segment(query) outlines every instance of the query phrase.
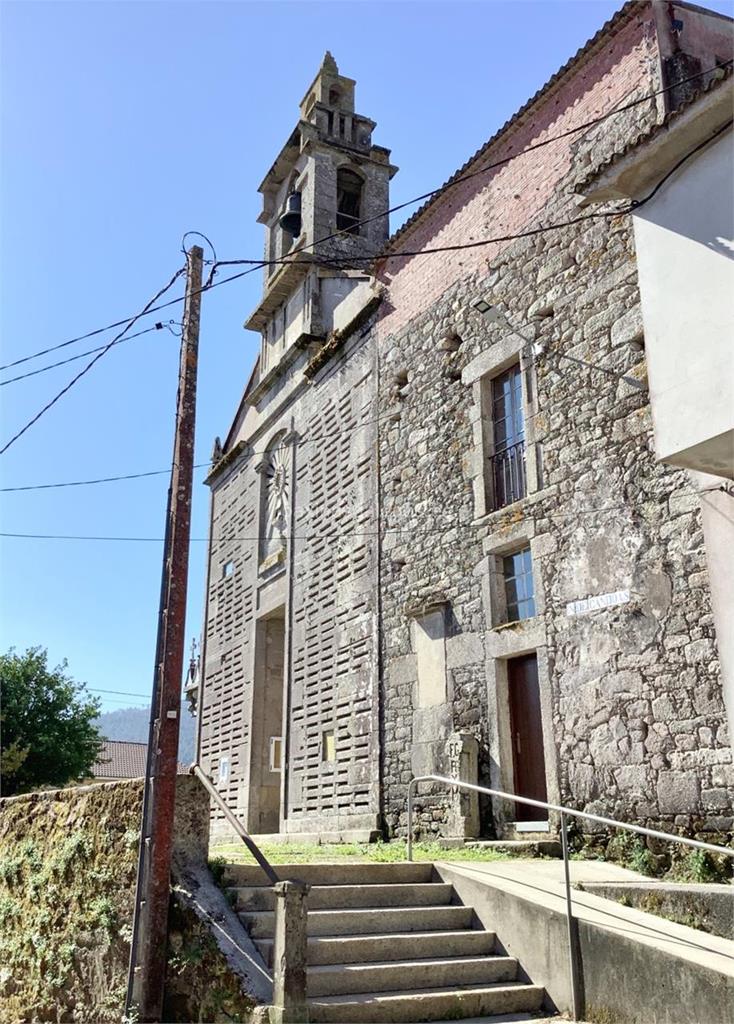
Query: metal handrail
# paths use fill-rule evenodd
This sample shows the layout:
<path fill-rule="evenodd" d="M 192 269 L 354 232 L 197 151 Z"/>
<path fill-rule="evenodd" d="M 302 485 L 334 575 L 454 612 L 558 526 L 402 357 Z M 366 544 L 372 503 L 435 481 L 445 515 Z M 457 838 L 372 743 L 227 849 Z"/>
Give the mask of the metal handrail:
<path fill-rule="evenodd" d="M 227 805 L 209 778 L 199 765 L 191 765 L 190 772 L 201 781 L 208 793 L 227 820 L 243 841 L 272 884 L 278 883 L 280 879 L 270 863 L 241 823 Z"/>
<path fill-rule="evenodd" d="M 566 911 L 569 947 L 569 966 L 571 987 L 573 1020 L 577 1021 L 581 1019 L 580 989 L 575 951 L 576 941 L 573 924 L 574 917 L 572 907 L 569 865 L 569 853 L 566 817 L 571 816 L 630 831 L 636 833 L 677 843 L 714 853 L 727 855 L 734 858 L 734 849 L 687 838 L 590 813 L 489 788 L 438 775 L 426 775 L 413 778 L 408 785 L 407 860 L 412 862 L 413 834 L 413 799 L 417 785 L 421 782 L 436 782 L 555 812 L 560 815 L 560 825 L 564 873 Z"/>

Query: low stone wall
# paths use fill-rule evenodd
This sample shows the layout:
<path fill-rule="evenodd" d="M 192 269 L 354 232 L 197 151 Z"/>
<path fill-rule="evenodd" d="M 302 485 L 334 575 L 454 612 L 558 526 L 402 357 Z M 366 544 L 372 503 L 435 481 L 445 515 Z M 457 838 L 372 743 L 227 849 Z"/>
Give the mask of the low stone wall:
<path fill-rule="evenodd" d="M 729 939 L 734 941 L 734 888 L 728 884 L 697 884 L 658 882 L 646 883 L 642 882 L 628 883 L 617 882 L 601 883 L 583 883 L 582 889 L 605 899 L 612 900 L 693 928 Z"/>
<path fill-rule="evenodd" d="M 135 886 L 142 793 L 142 779 L 21 795 L 0 801 L 0 1024 L 31 1024 L 48 1021 L 79 1024 L 119 1024 L 124 1006 Z M 176 895 L 171 918 L 171 944 L 168 969 L 167 1020 L 251 1020 L 255 1004 L 269 1001 L 268 979 L 261 960 L 206 868 L 209 800 L 196 778 L 183 776 L 178 778 L 174 863 Z"/>
<path fill-rule="evenodd" d="M 124 1004 L 136 871 L 142 780 L 22 795 L 0 801 L 0 1019 L 4 1024 L 19 1021 L 72 1021 L 82 1023 L 118 1021 Z"/>

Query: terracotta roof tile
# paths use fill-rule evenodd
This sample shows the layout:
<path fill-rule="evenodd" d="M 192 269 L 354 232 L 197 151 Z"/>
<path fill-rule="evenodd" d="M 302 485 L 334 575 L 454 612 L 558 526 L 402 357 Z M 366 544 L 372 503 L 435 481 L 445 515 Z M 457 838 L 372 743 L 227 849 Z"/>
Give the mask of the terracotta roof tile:
<path fill-rule="evenodd" d="M 628 140 L 624 148 L 616 152 L 605 162 L 596 168 L 575 187 L 575 191 L 580 193 L 612 167 L 640 145 L 652 140 L 664 132 L 705 95 L 714 91 L 725 83 L 730 82 L 734 76 L 734 65 L 730 64 L 725 69 L 721 69 L 716 73 L 712 73 L 708 82 L 667 115 L 662 121 L 644 129 L 634 137 Z"/>
<path fill-rule="evenodd" d="M 141 778 L 146 775 L 147 744 L 138 742 L 114 740 L 105 740 L 99 759 L 92 768 L 92 777 L 100 779 Z M 188 767 L 179 762 L 178 769 L 178 774 L 184 774 L 188 773 Z"/>

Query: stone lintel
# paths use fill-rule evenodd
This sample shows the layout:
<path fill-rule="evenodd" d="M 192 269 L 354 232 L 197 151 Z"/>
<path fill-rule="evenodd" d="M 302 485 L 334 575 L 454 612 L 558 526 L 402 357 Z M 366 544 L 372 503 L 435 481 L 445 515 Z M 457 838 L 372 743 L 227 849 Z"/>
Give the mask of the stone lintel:
<path fill-rule="evenodd" d="M 448 599 L 443 592 L 436 591 L 422 595 L 413 595 L 407 599 L 404 605 L 404 612 L 407 618 L 413 618 L 418 617 L 430 611 L 436 611 L 449 605 Z"/>

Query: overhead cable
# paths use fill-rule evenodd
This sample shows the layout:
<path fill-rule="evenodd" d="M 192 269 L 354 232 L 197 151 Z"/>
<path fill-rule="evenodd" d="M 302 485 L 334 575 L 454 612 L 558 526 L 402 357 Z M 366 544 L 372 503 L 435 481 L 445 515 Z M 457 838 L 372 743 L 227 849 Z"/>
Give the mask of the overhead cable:
<path fill-rule="evenodd" d="M 168 468 L 154 471 L 149 471 L 90 479 L 18 486 L 0 488 L 0 493 L 4 493 L 85 486 L 113 482 L 144 478 L 162 475 L 170 475 L 172 468 Z M 194 469 L 211 466 L 207 463 L 194 464 Z"/>
<path fill-rule="evenodd" d="M 408 527 L 387 527 L 381 531 L 358 531 L 332 532 L 285 536 L 285 540 L 308 542 L 317 541 L 336 541 L 354 538 L 374 538 L 396 533 L 407 533 L 413 536 L 439 536 L 457 529 L 478 529 L 482 524 L 454 522 L 448 525 L 426 530 L 418 530 Z M 163 537 L 106 535 L 73 535 L 7 532 L 0 532 L 0 537 L 19 539 L 34 539 L 91 542 L 163 543 Z M 529 510 L 528 515 L 541 519 L 551 519 L 573 517 L 581 515 L 626 511 L 634 514 L 639 511 L 626 504 L 580 509 L 574 509 L 562 512 L 548 512 Z M 268 535 L 223 535 L 216 537 L 191 537 L 191 543 L 203 543 L 220 544 L 246 541 L 251 542 L 271 539 Z M 669 494 L 661 496 L 648 496 L 642 501 L 661 500 L 668 500 Z"/>
<path fill-rule="evenodd" d="M 731 66 L 733 61 L 727 60 L 644 96 L 563 132 L 531 144 L 515 153 L 452 180 L 434 189 L 356 222 L 354 226 L 362 226 L 428 199 L 479 175 L 484 174 L 526 154 L 584 130 L 643 103 L 648 102 L 682 85 Z M 279 260 L 214 260 L 208 281 L 201 287 L 201 292 L 241 278 L 247 274 L 273 263 L 288 262 L 293 255 L 343 235 L 339 230 L 298 248 Z M 0 366 L 0 370 L 7 369 L 60 348 L 79 342 L 126 324 L 128 319 L 121 319 L 105 326 L 59 343 Z M 217 267 L 250 264 L 250 269 L 217 281 L 212 280 Z M 184 301 L 182 296 L 145 310 L 148 315 Z M 553 230 L 557 225 L 551 225 L 544 230 Z M 200 232 L 191 232 L 205 238 Z"/>
<path fill-rule="evenodd" d="M 415 204 L 429 199 L 469 180 L 505 165 L 513 160 L 594 126 L 617 114 L 625 112 L 643 103 L 648 102 L 682 85 L 731 66 L 734 61 L 729 60 L 716 64 L 710 68 L 639 98 L 597 117 L 558 134 L 529 145 L 518 152 L 489 163 L 474 171 L 461 175 L 434 189 L 355 223 L 351 229 L 365 225 Z M 210 275 L 210 279 L 218 266 L 253 264 L 255 269 L 269 265 L 291 262 L 293 256 L 325 242 L 344 237 L 344 231 L 335 231 L 321 238 L 306 244 L 275 260 L 245 259 L 215 262 Z M 444 252 L 450 249 L 442 248 L 432 250 L 386 254 L 375 253 L 373 257 L 357 257 L 361 259 L 372 259 L 393 258 L 400 255 L 416 255 L 425 252 Z M 495 239 L 502 242 L 516 236 Z M 473 245 L 488 244 L 488 240 Z M 471 246 L 456 246 L 462 248 Z M 347 260 L 353 257 L 343 257 Z"/>
<path fill-rule="evenodd" d="M 77 360 L 89 355 L 103 350 L 107 346 L 99 346 L 97 347 L 77 354 L 68 358 L 40 368 L 0 382 L 0 387 L 23 380 Z M 163 329 L 164 327 L 171 330 L 170 325 L 176 325 L 177 321 L 171 320 L 166 324 L 160 322 L 148 328 L 131 335 L 127 335 L 113 344 L 117 345 L 142 336 L 151 332 Z"/>
<path fill-rule="evenodd" d="M 74 377 L 19 430 L 0 449 L 1 456 L 87 373 L 127 332 L 141 317 L 147 313 L 160 296 L 170 289 L 178 278 L 185 273 L 186 267 L 178 269 L 172 277 L 148 302 L 139 313 L 130 318 L 122 331 L 118 334 L 94 356 L 84 368 Z"/>

